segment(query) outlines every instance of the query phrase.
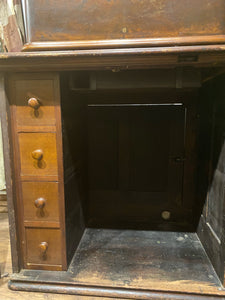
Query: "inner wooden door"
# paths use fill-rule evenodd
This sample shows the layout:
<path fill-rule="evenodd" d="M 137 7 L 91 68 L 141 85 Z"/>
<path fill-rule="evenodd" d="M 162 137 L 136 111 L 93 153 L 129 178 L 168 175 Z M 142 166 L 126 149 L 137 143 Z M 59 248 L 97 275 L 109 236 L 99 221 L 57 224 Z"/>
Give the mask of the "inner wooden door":
<path fill-rule="evenodd" d="M 179 103 L 174 104 L 134 104 L 88 105 L 88 184 L 89 188 L 88 203 L 88 225 L 94 226 L 148 229 L 182 222 L 182 197 L 185 139 L 185 106 Z"/>

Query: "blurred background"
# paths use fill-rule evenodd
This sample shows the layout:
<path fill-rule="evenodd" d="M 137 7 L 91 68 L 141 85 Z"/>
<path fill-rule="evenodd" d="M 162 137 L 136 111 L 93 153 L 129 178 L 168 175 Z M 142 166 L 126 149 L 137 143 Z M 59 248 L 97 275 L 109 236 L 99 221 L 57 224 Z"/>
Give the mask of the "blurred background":
<path fill-rule="evenodd" d="M 0 0 L 0 52 L 7 52 L 12 50 L 17 51 L 17 47 L 21 47 L 21 41 L 23 34 L 21 31 L 22 17 L 21 8 L 18 0 Z M 6 195 L 6 191 L 4 170 L 3 153 L 2 137 L 1 122 L 0 125 L 0 213 L 7 212 Z"/>

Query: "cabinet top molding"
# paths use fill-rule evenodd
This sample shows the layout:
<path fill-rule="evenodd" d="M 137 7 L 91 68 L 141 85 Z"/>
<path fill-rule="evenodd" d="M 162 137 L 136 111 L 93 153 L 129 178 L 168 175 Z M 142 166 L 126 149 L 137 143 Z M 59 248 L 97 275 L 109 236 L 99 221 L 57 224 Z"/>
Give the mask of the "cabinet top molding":
<path fill-rule="evenodd" d="M 15 71 L 34 71 L 81 70 L 111 70 L 115 71 L 131 69 L 143 69 L 173 67 L 183 67 L 187 66 L 200 67 L 225 67 L 225 43 L 224 45 L 190 46 L 162 47 L 140 48 L 103 49 L 81 50 L 47 51 L 21 52 L 16 52 L 0 53 L 0 71 L 4 72 Z"/>

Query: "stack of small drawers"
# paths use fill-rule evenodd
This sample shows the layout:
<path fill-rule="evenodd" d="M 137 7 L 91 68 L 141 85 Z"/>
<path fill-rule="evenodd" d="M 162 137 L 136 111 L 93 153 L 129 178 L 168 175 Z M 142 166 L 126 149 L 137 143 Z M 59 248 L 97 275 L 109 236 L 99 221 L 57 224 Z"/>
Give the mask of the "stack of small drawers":
<path fill-rule="evenodd" d="M 12 125 L 12 136 L 14 147 L 15 187 L 17 195 L 17 209 L 18 223 L 21 243 L 20 247 L 23 267 L 34 269 L 63 270 L 66 268 L 64 212 L 64 196 L 63 173 L 61 126 L 61 117 L 59 83 L 58 74 L 51 73 L 33 74 L 23 74 L 12 75 L 9 79 L 10 102 Z"/>

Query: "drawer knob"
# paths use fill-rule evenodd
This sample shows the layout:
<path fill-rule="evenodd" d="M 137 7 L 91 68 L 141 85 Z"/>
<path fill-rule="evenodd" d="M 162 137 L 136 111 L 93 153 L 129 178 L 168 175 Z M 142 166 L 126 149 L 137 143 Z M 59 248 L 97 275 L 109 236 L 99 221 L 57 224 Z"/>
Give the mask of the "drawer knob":
<path fill-rule="evenodd" d="M 46 203 L 46 199 L 45 199 L 41 197 L 37 199 L 34 201 L 35 206 L 37 207 L 35 208 L 44 208 L 44 207 Z"/>
<path fill-rule="evenodd" d="M 28 101 L 28 105 L 34 109 L 36 110 L 37 109 L 40 107 L 40 102 L 35 98 L 30 98 Z"/>
<path fill-rule="evenodd" d="M 35 149 L 37 150 L 32 151 L 32 157 L 37 160 L 41 160 L 43 157 L 43 150 L 39 149 Z"/>
<path fill-rule="evenodd" d="M 42 242 L 39 244 L 39 248 L 42 255 L 45 255 L 47 251 L 48 247 L 48 243 L 46 242 Z"/>

